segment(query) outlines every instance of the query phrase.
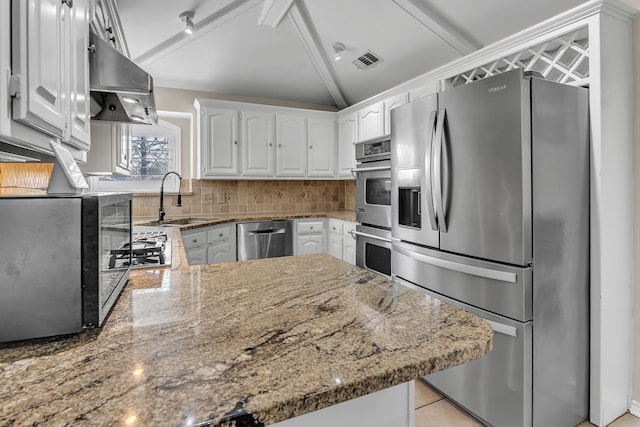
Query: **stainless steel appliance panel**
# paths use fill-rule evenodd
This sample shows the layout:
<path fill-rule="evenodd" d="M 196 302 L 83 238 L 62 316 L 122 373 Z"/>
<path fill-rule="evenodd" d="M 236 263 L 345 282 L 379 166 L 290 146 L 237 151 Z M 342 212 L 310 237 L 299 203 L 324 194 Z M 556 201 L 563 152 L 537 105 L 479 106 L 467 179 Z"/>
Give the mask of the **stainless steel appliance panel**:
<path fill-rule="evenodd" d="M 436 298 L 477 315 L 487 321 L 494 331 L 492 350 L 482 358 L 426 376 L 425 380 L 436 388 L 445 392 L 447 397 L 461 404 L 487 425 L 510 427 L 517 426 L 532 427 L 532 383 L 533 379 L 532 358 L 532 336 L 535 331 L 532 322 L 519 322 L 484 311 L 458 301 L 447 298 L 442 295 L 413 286 L 404 281 L 400 282 Z M 560 426 L 553 423 L 546 426 Z"/>
<path fill-rule="evenodd" d="M 449 254 L 402 242 L 394 241 L 392 245 L 392 263 L 394 270 L 394 275 L 446 296 L 466 303 L 496 314 L 521 321 L 532 320 L 532 285 L 533 281 L 531 268 L 516 267 Z"/>
<path fill-rule="evenodd" d="M 293 222 L 289 220 L 284 220 L 280 221 L 269 221 L 241 223 L 237 224 L 237 257 L 238 261 L 286 256 L 293 256 Z"/>
<path fill-rule="evenodd" d="M 0 268 L 0 342 L 78 332 L 82 329 L 81 247 L 81 198 L 0 198 Z"/>
<path fill-rule="evenodd" d="M 390 277 L 392 268 L 391 267 L 392 260 L 391 251 L 391 232 L 387 230 L 365 226 L 358 224 L 355 231 L 352 233 L 356 239 L 356 265 L 385 276 Z"/>
<path fill-rule="evenodd" d="M 439 247 L 439 233 L 435 220 L 431 175 L 431 145 L 434 135 L 433 131 L 438 103 L 438 96 L 434 95 L 419 99 L 411 103 L 396 108 L 391 111 L 391 147 L 392 151 L 391 166 L 392 185 L 391 194 L 391 227 L 394 238 L 415 242 L 434 247 Z"/>
<path fill-rule="evenodd" d="M 390 160 L 359 164 L 355 171 L 357 176 L 356 185 L 356 220 L 361 223 L 390 228 L 391 224 L 391 171 Z"/>
<path fill-rule="evenodd" d="M 522 76 L 522 70 L 519 69 L 441 92 L 433 149 L 434 195 L 440 230 L 440 249 L 469 256 L 524 266 L 532 261 L 531 223 L 531 143 L 530 120 L 530 80 Z"/>
<path fill-rule="evenodd" d="M 534 344 L 534 426 L 560 425 L 573 426 L 582 421 L 588 413 L 589 361 L 589 134 L 588 93 L 587 89 L 570 87 L 533 78 L 532 85 L 533 230 L 534 286 L 533 290 Z"/>
<path fill-rule="evenodd" d="M 82 244 L 83 256 L 83 323 L 85 327 L 92 327 L 101 326 L 120 294 L 128 279 L 131 268 L 132 214 L 132 193 L 97 193 L 84 195 L 82 199 L 83 209 L 83 219 L 82 224 L 83 240 Z M 110 266 L 113 250 L 126 249 L 128 261 L 114 267 Z"/>

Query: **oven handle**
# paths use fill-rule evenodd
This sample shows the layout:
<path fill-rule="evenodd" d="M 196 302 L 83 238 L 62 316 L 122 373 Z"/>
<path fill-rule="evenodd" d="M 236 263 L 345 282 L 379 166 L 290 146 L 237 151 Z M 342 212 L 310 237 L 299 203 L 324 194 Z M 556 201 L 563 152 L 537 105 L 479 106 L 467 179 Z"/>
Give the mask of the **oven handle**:
<path fill-rule="evenodd" d="M 391 239 L 366 233 L 360 232 L 355 230 L 351 230 L 350 233 L 355 240 L 356 236 L 360 236 L 373 239 L 378 240 L 385 242 L 391 243 Z"/>
<path fill-rule="evenodd" d="M 387 170 L 391 170 L 391 165 L 386 165 L 388 166 L 381 166 L 369 167 L 357 168 L 351 169 L 352 174 L 355 176 L 356 173 L 363 172 L 380 171 Z"/>

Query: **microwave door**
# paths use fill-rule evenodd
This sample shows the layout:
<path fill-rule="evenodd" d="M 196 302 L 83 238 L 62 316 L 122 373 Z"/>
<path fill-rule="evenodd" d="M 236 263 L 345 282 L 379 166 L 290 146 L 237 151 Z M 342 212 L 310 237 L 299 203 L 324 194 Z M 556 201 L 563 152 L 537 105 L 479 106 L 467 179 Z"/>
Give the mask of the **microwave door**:
<path fill-rule="evenodd" d="M 437 248 L 439 244 L 439 234 L 435 220 L 431 189 L 431 162 L 432 153 L 431 146 L 438 103 L 438 95 L 432 95 L 396 108 L 391 111 L 392 190 L 391 195 L 392 211 L 392 234 L 394 238 Z"/>
<path fill-rule="evenodd" d="M 515 265 L 525 265 L 531 261 L 531 172 L 530 83 L 519 71 L 507 73 L 448 90 L 440 94 L 438 122 L 434 144 L 434 187 L 440 232 L 440 250 Z"/>

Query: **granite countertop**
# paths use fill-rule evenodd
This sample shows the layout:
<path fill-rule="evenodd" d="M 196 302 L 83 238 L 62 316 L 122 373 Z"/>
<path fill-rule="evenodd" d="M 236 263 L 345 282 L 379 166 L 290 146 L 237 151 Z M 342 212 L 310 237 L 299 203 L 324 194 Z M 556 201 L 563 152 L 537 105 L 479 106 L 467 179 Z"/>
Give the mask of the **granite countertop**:
<path fill-rule="evenodd" d="M 356 221 L 356 216 L 355 211 L 347 210 L 331 210 L 333 211 L 275 212 L 245 213 L 196 215 L 180 216 L 173 215 L 166 217 L 162 224 L 180 224 L 180 221 L 189 219 L 198 221 L 199 223 L 179 225 L 182 230 L 205 227 L 230 222 L 244 222 L 306 218 L 330 218 L 348 221 Z M 134 223 L 135 225 L 154 226 L 158 225 L 157 217 L 152 218 L 136 217 Z"/>
<path fill-rule="evenodd" d="M 173 267 L 132 271 L 130 280 L 102 328 L 68 336 L 0 345 L 0 425 L 165 425 L 267 425 L 418 378 L 426 374 L 481 357 L 492 347 L 492 330 L 478 317 L 324 254 L 188 267 L 178 230 L 173 227 Z"/>

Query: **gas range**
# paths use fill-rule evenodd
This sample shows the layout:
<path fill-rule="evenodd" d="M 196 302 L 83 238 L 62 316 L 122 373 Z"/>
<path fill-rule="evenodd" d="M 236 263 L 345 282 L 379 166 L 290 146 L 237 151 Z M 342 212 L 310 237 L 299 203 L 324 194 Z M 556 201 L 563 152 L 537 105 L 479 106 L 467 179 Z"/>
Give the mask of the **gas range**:
<path fill-rule="evenodd" d="M 164 227 L 134 226 L 132 232 L 132 242 L 131 246 L 132 254 L 131 264 L 133 269 L 163 267 L 171 265 L 171 242 Z M 114 268 L 125 267 L 129 265 L 129 260 L 128 253 L 130 248 L 128 243 L 124 243 L 120 248 L 111 250 L 109 261 L 109 268 Z"/>

